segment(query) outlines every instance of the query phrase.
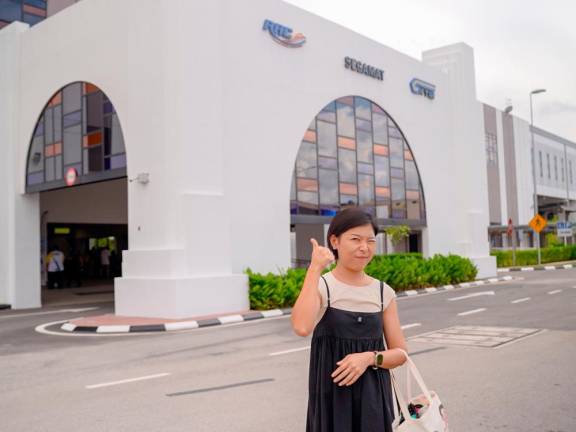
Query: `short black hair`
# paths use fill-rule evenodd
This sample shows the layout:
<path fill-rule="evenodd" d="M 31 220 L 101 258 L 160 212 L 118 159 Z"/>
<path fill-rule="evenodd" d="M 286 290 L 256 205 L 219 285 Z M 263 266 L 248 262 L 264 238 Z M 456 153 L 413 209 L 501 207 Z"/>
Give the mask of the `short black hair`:
<path fill-rule="evenodd" d="M 337 250 L 333 249 L 330 239 L 332 235 L 338 237 L 343 233 L 353 228 L 369 224 L 372 226 L 375 235 L 378 235 L 378 227 L 374 221 L 372 215 L 361 208 L 357 207 L 350 207 L 338 212 L 331 221 L 327 234 L 327 245 L 334 255 L 337 260 L 338 258 L 338 254 Z"/>

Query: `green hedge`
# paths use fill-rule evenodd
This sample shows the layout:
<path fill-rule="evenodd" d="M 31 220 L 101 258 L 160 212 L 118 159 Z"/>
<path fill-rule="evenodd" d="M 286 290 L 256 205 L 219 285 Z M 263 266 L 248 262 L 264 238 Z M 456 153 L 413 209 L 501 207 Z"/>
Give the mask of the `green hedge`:
<path fill-rule="evenodd" d="M 415 253 L 408 254 L 395 254 L 375 256 L 366 268 L 366 273 L 375 278 L 384 281 L 397 291 L 411 289 L 457 283 L 474 280 L 477 274 L 477 269 L 469 259 L 453 255 L 444 256 L 436 255 L 428 259 L 423 258 L 421 254 Z M 306 269 L 288 269 L 285 273 L 277 274 L 269 273 L 265 275 L 246 270 L 249 277 L 250 297 L 250 305 L 252 309 L 262 310 L 292 307 L 296 300 L 304 280 Z"/>
<path fill-rule="evenodd" d="M 562 246 L 545 247 L 541 249 L 541 262 L 544 263 L 558 262 L 563 261 L 576 260 L 576 245 Z M 537 265 L 537 249 L 523 249 L 516 251 L 516 266 Z M 513 265 L 513 258 L 512 251 L 508 250 L 504 251 L 492 251 L 491 255 L 496 257 L 497 261 L 497 267 L 508 267 Z"/>

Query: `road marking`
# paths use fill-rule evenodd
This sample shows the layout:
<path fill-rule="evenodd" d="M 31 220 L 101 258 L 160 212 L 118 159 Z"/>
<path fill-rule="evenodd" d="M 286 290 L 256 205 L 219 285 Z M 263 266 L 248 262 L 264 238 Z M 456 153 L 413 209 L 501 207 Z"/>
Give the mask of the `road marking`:
<path fill-rule="evenodd" d="M 547 329 L 543 329 L 531 334 L 529 334 L 520 338 L 515 339 L 510 341 L 511 342 L 506 342 L 502 344 L 495 347 L 494 348 L 494 349 L 498 349 L 515 343 L 520 342 L 528 338 L 530 338 L 544 333 L 548 331 Z"/>
<path fill-rule="evenodd" d="M 111 382 L 103 383 L 99 384 L 89 385 L 84 388 L 88 389 L 93 389 L 111 386 L 128 383 L 146 380 L 152 379 L 159 378 L 171 375 L 171 373 L 162 373 L 158 374 L 129 379 Z"/>
<path fill-rule="evenodd" d="M 90 307 L 92 308 L 69 309 L 65 309 L 50 311 L 32 313 L 18 314 L 11 315 L 5 316 L 0 317 L 0 319 L 6 319 L 23 317 L 36 316 L 59 313 L 78 313 L 95 310 L 99 309 L 99 307 Z"/>
<path fill-rule="evenodd" d="M 525 337 L 541 330 L 538 329 L 515 328 L 497 327 L 473 326 L 454 326 L 452 327 L 438 330 L 414 336 L 408 338 L 408 341 L 448 345 L 467 346 L 471 346 L 489 348 L 493 348 L 517 339 Z"/>
<path fill-rule="evenodd" d="M 458 313 L 458 316 L 464 316 L 473 314 L 485 311 L 487 309 L 485 308 L 481 308 L 473 310 L 472 310 L 460 313 Z"/>
<path fill-rule="evenodd" d="M 220 386 L 208 388 L 204 388 L 195 390 L 166 394 L 167 397 L 171 397 L 178 396 L 194 394 L 208 392 L 222 390 L 238 387 L 257 384 L 265 383 L 269 382 L 273 382 L 276 380 L 272 378 L 266 378 L 264 379 L 235 383 L 227 385 Z"/>
<path fill-rule="evenodd" d="M 527 298 L 523 298 L 511 301 L 512 305 L 513 304 L 519 303 L 531 300 L 531 298 L 529 297 L 525 297 Z"/>
<path fill-rule="evenodd" d="M 402 331 L 403 330 L 407 329 L 421 326 L 421 323 L 411 323 L 413 324 L 408 324 L 401 326 Z"/>
<path fill-rule="evenodd" d="M 447 299 L 449 301 L 455 301 L 470 298 L 487 295 L 495 295 L 495 292 L 493 291 L 486 291 L 484 292 L 479 292 L 466 295 L 465 296 L 455 297 Z"/>
<path fill-rule="evenodd" d="M 550 291 L 547 293 L 550 295 L 556 294 L 562 292 L 562 290 L 560 289 L 556 290 Z"/>
<path fill-rule="evenodd" d="M 305 346 L 307 347 L 302 347 L 288 350 L 271 353 L 269 353 L 269 356 L 275 356 L 297 352 L 301 351 L 308 350 L 312 347 L 309 346 Z"/>

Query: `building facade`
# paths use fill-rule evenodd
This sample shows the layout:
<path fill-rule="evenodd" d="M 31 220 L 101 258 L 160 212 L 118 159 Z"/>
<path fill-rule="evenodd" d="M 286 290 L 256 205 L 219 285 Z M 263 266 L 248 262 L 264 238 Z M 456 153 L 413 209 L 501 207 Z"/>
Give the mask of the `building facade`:
<path fill-rule="evenodd" d="M 0 302 L 19 308 L 40 306 L 42 258 L 47 236 L 55 224 L 125 224 L 127 233 L 121 277 L 115 279 L 116 314 L 124 315 L 183 317 L 248 309 L 248 282 L 244 271 L 275 272 L 306 259 L 310 235 L 322 239 L 333 212 L 348 205 L 360 205 L 374 215 L 381 227 L 406 223 L 413 233 L 404 250 L 419 250 L 425 255 L 454 253 L 470 258 L 479 269 L 479 277 L 496 276 L 495 258 L 491 257 L 487 231 L 493 212 L 487 186 L 491 180 L 486 167 L 486 109 L 476 97 L 473 49 L 461 43 L 424 52 L 421 62 L 326 20 L 279 1 L 257 0 L 249 9 L 234 1 L 186 2 L 83 0 L 32 26 L 17 21 L 0 30 L 0 141 L 5 153 L 0 172 L 0 238 L 5 246 L 0 263 Z M 140 19 L 127 24 L 124 18 L 136 11 Z M 380 251 L 388 249 L 383 239 Z"/>
<path fill-rule="evenodd" d="M 509 248 L 515 246 L 521 248 L 529 248 L 535 245 L 534 231 L 527 225 L 535 215 L 534 206 L 534 181 L 531 152 L 532 140 L 534 140 L 537 211 L 548 221 L 548 225 L 541 234 L 541 244 L 546 245 L 546 234 L 556 232 L 556 221 L 576 223 L 576 184 L 573 179 L 576 174 L 576 143 L 570 141 L 536 127 L 532 128 L 528 122 L 513 115 L 484 104 L 483 106 L 489 203 L 490 224 L 489 228 L 491 248 Z M 573 244 L 575 239 L 574 235 L 560 239 L 568 244 Z M 510 221 L 514 227 L 514 239 L 507 232 Z"/>

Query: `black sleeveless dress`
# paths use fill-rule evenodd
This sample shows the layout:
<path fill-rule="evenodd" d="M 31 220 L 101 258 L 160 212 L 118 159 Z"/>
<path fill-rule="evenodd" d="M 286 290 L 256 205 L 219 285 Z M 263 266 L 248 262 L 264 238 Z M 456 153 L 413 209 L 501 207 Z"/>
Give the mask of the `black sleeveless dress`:
<path fill-rule="evenodd" d="M 312 339 L 309 375 L 309 395 L 306 432 L 392 432 L 392 425 L 394 414 L 390 375 L 389 370 L 381 368 L 374 370 L 370 366 L 352 386 L 340 386 L 333 382 L 331 375 L 337 367 L 336 363 L 349 354 L 370 351 L 384 351 L 383 334 L 383 283 L 380 281 L 381 311 L 372 313 L 348 311 L 330 307 L 330 292 L 326 280 L 322 277 L 327 289 L 327 308 L 322 318 L 315 328 Z"/>

